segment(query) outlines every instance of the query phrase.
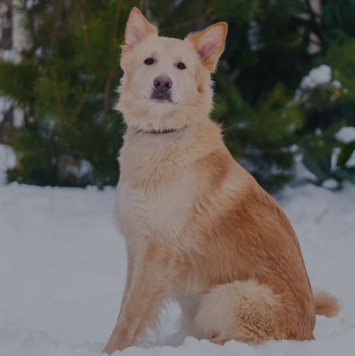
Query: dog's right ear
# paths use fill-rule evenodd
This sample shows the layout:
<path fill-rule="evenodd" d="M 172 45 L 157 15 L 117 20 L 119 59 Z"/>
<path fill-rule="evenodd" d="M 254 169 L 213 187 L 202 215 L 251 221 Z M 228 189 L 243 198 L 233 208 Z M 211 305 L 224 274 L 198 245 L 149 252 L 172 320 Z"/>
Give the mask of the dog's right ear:
<path fill-rule="evenodd" d="M 149 23 L 142 13 L 140 12 L 138 8 L 134 7 L 131 11 L 127 23 L 125 33 L 125 43 L 131 46 L 133 46 L 141 42 L 149 35 L 154 34 L 158 34 L 157 28 L 153 24 Z"/>

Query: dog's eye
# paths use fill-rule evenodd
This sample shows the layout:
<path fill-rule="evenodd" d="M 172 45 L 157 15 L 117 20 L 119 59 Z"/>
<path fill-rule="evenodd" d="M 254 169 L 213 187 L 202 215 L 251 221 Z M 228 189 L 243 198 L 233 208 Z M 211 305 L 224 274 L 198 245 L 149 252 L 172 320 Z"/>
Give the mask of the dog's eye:
<path fill-rule="evenodd" d="M 147 65 L 152 65 L 154 63 L 154 59 L 152 58 L 148 58 L 143 62 Z"/>
<path fill-rule="evenodd" d="M 184 63 L 180 62 L 177 64 L 177 68 L 181 70 L 186 69 L 186 67 Z"/>

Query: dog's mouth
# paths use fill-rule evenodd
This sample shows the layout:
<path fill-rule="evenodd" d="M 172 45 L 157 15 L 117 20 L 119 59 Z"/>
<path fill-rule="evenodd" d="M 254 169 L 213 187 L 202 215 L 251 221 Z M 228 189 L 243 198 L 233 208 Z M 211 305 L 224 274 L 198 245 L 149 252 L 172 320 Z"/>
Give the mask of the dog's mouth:
<path fill-rule="evenodd" d="M 171 94 L 170 92 L 167 93 L 163 92 L 153 91 L 152 95 L 151 96 L 151 100 L 153 100 L 157 102 L 170 103 L 172 103 Z"/>
<path fill-rule="evenodd" d="M 164 92 L 157 90 L 153 90 L 152 94 L 151 94 L 150 98 L 146 98 L 145 96 L 146 99 L 151 100 L 157 103 L 162 103 L 175 104 L 177 103 L 173 102 L 170 91 L 166 92 Z"/>

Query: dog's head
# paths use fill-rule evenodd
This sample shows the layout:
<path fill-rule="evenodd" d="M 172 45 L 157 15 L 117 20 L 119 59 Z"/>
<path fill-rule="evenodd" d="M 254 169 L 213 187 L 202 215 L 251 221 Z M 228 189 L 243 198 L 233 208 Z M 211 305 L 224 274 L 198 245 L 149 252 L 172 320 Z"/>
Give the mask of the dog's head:
<path fill-rule="evenodd" d="M 190 34 L 183 40 L 158 36 L 158 32 L 155 26 L 148 22 L 138 9 L 134 8 L 131 12 L 127 23 L 125 35 L 125 42 L 122 48 L 121 66 L 124 72 L 119 89 L 120 97 L 116 108 L 122 112 L 127 125 L 134 128 L 138 131 L 151 132 L 170 132 L 206 119 L 212 107 L 211 73 L 215 71 L 219 57 L 223 51 L 228 26 L 224 23 L 217 23 L 200 32 Z"/>

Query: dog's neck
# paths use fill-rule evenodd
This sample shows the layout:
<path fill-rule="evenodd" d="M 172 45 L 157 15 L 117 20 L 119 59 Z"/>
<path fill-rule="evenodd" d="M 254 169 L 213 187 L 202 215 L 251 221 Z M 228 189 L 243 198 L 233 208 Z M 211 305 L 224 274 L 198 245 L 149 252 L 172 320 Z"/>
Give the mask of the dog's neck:
<path fill-rule="evenodd" d="M 172 129 L 155 130 L 139 130 L 135 131 L 138 133 L 151 134 L 165 134 L 172 133 L 178 131 L 178 129 L 174 129 L 170 128 Z"/>

